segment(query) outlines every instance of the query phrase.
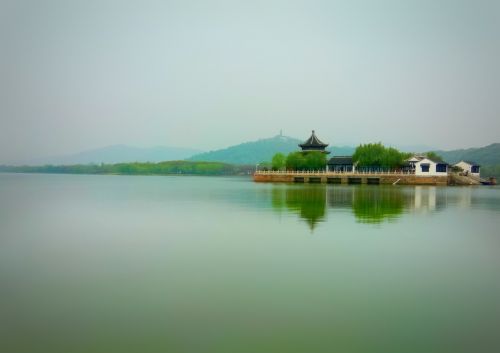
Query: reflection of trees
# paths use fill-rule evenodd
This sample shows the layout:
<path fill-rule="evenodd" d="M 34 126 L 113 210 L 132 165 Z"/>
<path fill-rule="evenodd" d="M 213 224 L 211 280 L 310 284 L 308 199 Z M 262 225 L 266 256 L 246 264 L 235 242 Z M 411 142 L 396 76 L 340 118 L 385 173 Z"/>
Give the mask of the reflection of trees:
<path fill-rule="evenodd" d="M 352 204 L 352 210 L 357 220 L 363 223 L 379 223 L 386 220 L 396 219 L 399 215 L 403 213 L 406 201 L 410 201 L 408 197 L 405 198 L 405 194 L 398 188 L 371 187 L 361 188 L 355 189 Z"/>
<path fill-rule="evenodd" d="M 328 190 L 328 205 L 332 208 L 339 208 L 352 209 L 353 213 L 358 221 L 365 223 L 379 223 L 387 219 L 395 219 L 402 213 L 405 207 L 408 207 L 411 202 L 411 195 L 405 194 L 399 187 L 369 186 L 360 186 L 356 187 L 350 186 L 339 186 Z"/>
<path fill-rule="evenodd" d="M 285 201 L 286 197 L 286 189 L 276 186 L 271 190 L 272 200 L 272 205 L 273 209 L 278 210 L 280 211 L 284 209 L 286 205 Z"/>
<path fill-rule="evenodd" d="M 409 187 L 389 186 L 380 185 L 376 186 L 364 185 L 359 186 L 347 185 L 304 185 L 296 185 L 276 186 L 271 190 L 273 210 L 287 210 L 297 214 L 308 223 L 311 229 L 326 218 L 326 208 L 350 210 L 358 222 L 376 224 L 388 220 L 395 220 L 405 212 L 432 212 L 446 207 L 447 202 L 446 189 L 440 189 L 433 186 L 417 186 L 413 188 Z"/>
<path fill-rule="evenodd" d="M 354 188 L 358 188 L 358 186 L 342 186 L 338 185 L 328 189 L 328 204 L 330 208 L 340 208 L 351 209 L 352 205 Z"/>
<path fill-rule="evenodd" d="M 298 186 L 291 186 L 284 190 L 282 189 L 273 189 L 272 194 L 272 204 L 275 209 L 281 209 L 285 207 L 289 210 L 298 213 L 300 217 L 308 223 L 311 229 L 314 229 L 315 225 L 324 219 L 326 206 L 326 187 L 323 185 Z"/>

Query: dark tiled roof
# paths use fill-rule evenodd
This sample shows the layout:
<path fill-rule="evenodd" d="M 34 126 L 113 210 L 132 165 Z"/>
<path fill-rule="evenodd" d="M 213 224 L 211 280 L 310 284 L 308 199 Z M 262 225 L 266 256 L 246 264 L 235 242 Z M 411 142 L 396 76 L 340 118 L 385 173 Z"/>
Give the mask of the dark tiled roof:
<path fill-rule="evenodd" d="M 423 159 L 427 157 L 416 155 L 414 155 L 409 158 L 404 161 L 414 160 L 418 161 L 417 162 L 422 160 Z"/>
<path fill-rule="evenodd" d="M 448 165 L 448 163 L 445 163 L 447 162 L 441 160 L 433 159 L 426 157 L 425 158 L 437 164 L 444 164 Z"/>
<path fill-rule="evenodd" d="M 329 145 L 324 143 L 320 140 L 319 140 L 315 134 L 315 132 L 313 129 L 312 134 L 309 139 L 308 139 L 303 143 L 298 145 L 303 148 L 306 147 L 323 147 L 323 148 L 328 146 Z"/>
<path fill-rule="evenodd" d="M 431 161 L 437 164 L 447 164 L 446 162 L 441 160 L 430 158 L 426 156 L 423 156 L 415 155 L 411 157 L 410 158 L 405 160 L 405 162 L 408 162 L 409 160 L 416 159 L 419 161 L 421 161 L 424 159 L 430 160 Z M 416 162 L 414 163 L 419 163 L 417 162 Z"/>
<path fill-rule="evenodd" d="M 472 161 L 463 161 L 471 165 L 472 166 L 478 166 L 480 165 Z"/>
<path fill-rule="evenodd" d="M 352 165 L 353 163 L 352 156 L 335 156 L 331 158 L 330 159 L 327 164 L 330 165 Z"/>

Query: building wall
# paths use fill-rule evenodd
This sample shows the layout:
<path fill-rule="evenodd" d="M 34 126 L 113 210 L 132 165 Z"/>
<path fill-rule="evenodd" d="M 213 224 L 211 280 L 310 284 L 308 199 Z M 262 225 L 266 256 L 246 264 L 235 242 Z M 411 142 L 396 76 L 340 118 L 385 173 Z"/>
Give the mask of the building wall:
<path fill-rule="evenodd" d="M 408 174 L 377 174 L 375 173 L 371 175 L 347 174 L 340 176 L 341 182 L 341 184 L 349 184 L 349 178 L 352 177 L 361 179 L 361 184 L 367 184 L 369 178 L 378 178 L 381 185 L 382 184 L 413 185 L 449 185 L 448 176 L 419 176 Z M 321 183 L 327 183 L 329 177 L 335 177 L 339 178 L 339 176 L 320 174 L 306 174 L 289 172 L 291 173 L 277 174 L 253 174 L 253 180 L 257 182 L 282 182 L 293 183 L 295 177 L 302 177 L 304 183 L 309 183 L 311 178 L 320 178 Z"/>
<path fill-rule="evenodd" d="M 327 163 L 327 171 L 337 171 L 348 172 L 352 172 L 355 170 L 353 165 L 328 165 Z"/>
<path fill-rule="evenodd" d="M 461 168 L 464 171 L 468 172 L 473 175 L 479 176 L 481 174 L 479 173 L 472 173 L 472 165 L 463 161 L 461 161 L 458 163 L 454 165 L 457 166 Z"/>
<path fill-rule="evenodd" d="M 415 164 L 415 175 L 418 176 L 446 176 L 449 174 L 446 172 L 437 172 L 436 169 L 437 163 L 434 162 L 428 159 L 424 158 L 424 159 L 416 163 Z M 428 164 L 429 166 L 429 171 L 427 172 L 422 172 L 422 164 Z"/>
<path fill-rule="evenodd" d="M 455 164 L 455 166 L 459 167 L 464 171 L 472 172 L 471 171 L 472 166 L 470 164 L 463 161 L 458 162 L 460 163 Z"/>

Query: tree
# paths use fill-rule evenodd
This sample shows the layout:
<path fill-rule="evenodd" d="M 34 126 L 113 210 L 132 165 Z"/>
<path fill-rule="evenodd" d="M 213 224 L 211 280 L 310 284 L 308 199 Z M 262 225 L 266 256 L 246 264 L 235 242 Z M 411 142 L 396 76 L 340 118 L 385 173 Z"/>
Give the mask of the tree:
<path fill-rule="evenodd" d="M 383 164 L 381 160 L 384 154 L 385 148 L 381 143 L 371 143 L 369 144 L 363 144 L 357 147 L 353 156 L 353 161 L 356 162 L 359 167 L 379 167 Z"/>
<path fill-rule="evenodd" d="M 326 154 L 322 152 L 316 151 L 311 151 L 307 152 L 293 152 L 289 154 L 286 159 L 286 168 L 289 170 L 321 170 L 325 169 L 326 165 Z"/>
<path fill-rule="evenodd" d="M 326 166 L 326 154 L 322 152 L 316 151 L 305 152 L 306 169 L 309 170 L 324 170 Z"/>
<path fill-rule="evenodd" d="M 404 157 L 401 152 L 394 148 L 390 147 L 386 148 L 382 156 L 381 161 L 382 166 L 388 168 L 396 168 L 400 167 L 404 160 Z"/>
<path fill-rule="evenodd" d="M 437 162 L 443 162 L 443 158 L 439 155 L 436 153 L 432 151 L 426 153 L 426 157 Z"/>
<path fill-rule="evenodd" d="M 272 169 L 275 170 L 282 170 L 285 166 L 286 158 L 284 154 L 280 153 L 277 153 L 273 156 L 272 161 Z"/>
<path fill-rule="evenodd" d="M 286 159 L 286 166 L 287 170 L 304 170 L 305 168 L 305 160 L 304 155 L 300 152 L 293 152 L 289 153 Z"/>
<path fill-rule="evenodd" d="M 407 157 L 407 153 L 403 153 L 392 147 L 386 147 L 380 143 L 363 144 L 357 147 L 352 160 L 360 167 L 392 168 L 397 168 L 401 166 L 403 162 Z"/>

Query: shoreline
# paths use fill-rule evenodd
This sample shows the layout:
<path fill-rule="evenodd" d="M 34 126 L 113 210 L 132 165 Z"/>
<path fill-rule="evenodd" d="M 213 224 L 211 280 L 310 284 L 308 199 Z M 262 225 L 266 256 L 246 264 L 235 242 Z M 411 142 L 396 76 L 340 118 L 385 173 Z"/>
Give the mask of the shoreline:
<path fill-rule="evenodd" d="M 447 186 L 451 184 L 451 179 L 450 175 L 444 176 L 417 176 L 413 174 L 401 173 L 355 173 L 313 172 L 257 172 L 253 174 L 253 182 L 266 182 L 303 183 L 357 185 L 361 184 L 372 185 L 426 185 Z"/>

